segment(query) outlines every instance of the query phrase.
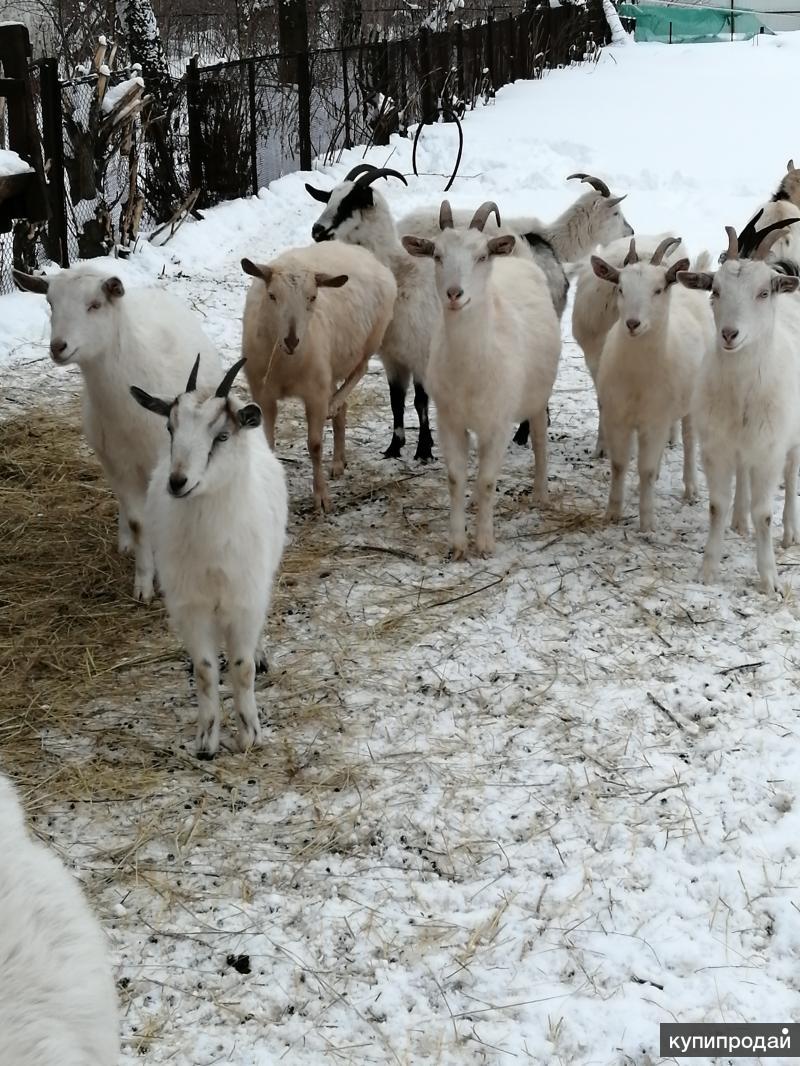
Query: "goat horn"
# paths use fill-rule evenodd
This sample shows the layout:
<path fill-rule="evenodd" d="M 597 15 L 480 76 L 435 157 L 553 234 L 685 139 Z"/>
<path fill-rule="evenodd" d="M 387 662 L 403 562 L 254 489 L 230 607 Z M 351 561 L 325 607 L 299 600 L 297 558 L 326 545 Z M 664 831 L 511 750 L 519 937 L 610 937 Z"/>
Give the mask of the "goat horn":
<path fill-rule="evenodd" d="M 353 167 L 347 174 L 343 180 L 348 181 L 353 180 L 363 173 L 371 172 L 378 169 L 377 167 L 372 164 L 366 163 L 360 163 Z"/>
<path fill-rule="evenodd" d="M 751 258 L 755 260 L 764 260 L 766 256 L 774 244 L 783 234 L 781 231 L 799 221 L 800 218 L 794 218 L 781 220 L 766 227 L 756 234 L 756 243 L 751 255 Z"/>
<path fill-rule="evenodd" d="M 449 201 L 445 200 L 441 203 L 439 218 L 439 224 L 440 230 L 450 229 L 454 227 L 452 211 Z"/>
<path fill-rule="evenodd" d="M 567 180 L 579 179 L 583 182 L 590 184 L 595 190 L 599 192 L 605 197 L 610 197 L 610 190 L 607 184 L 598 177 L 582 172 L 578 172 L 568 176 Z"/>
<path fill-rule="evenodd" d="M 787 164 L 787 172 L 792 172 L 795 168 L 793 159 L 789 159 L 788 163 Z"/>
<path fill-rule="evenodd" d="M 185 392 L 191 392 L 195 391 L 197 384 L 197 379 L 200 360 L 200 353 L 198 353 L 197 357 L 190 373 L 186 387 Z"/>
<path fill-rule="evenodd" d="M 726 226 L 725 229 L 729 240 L 729 244 L 726 256 L 726 261 L 731 260 L 735 260 L 739 258 L 739 239 L 734 228 L 730 226 Z"/>
<path fill-rule="evenodd" d="M 681 238 L 669 237 L 661 241 L 652 256 L 650 261 L 652 265 L 657 265 L 661 264 L 663 257 L 670 252 L 681 243 Z"/>
<path fill-rule="evenodd" d="M 383 178 L 396 177 L 407 186 L 408 183 L 404 175 L 396 170 L 389 168 L 373 168 L 368 172 L 362 172 L 354 183 L 360 187 L 366 187 L 370 185 L 379 178 Z"/>
<path fill-rule="evenodd" d="M 745 226 L 737 238 L 737 249 L 739 254 L 745 257 L 749 256 L 755 246 L 754 242 L 756 231 L 756 224 L 763 214 L 763 208 L 761 208 Z"/>
<path fill-rule="evenodd" d="M 227 398 L 233 383 L 238 373 L 247 360 L 243 357 L 233 365 L 226 373 L 223 379 L 215 392 L 215 396 L 219 398 Z"/>
<path fill-rule="evenodd" d="M 635 238 L 631 238 L 629 250 L 624 260 L 623 265 L 626 266 L 639 262 L 639 259 L 635 244 Z"/>
<path fill-rule="evenodd" d="M 474 228 L 482 232 L 490 214 L 494 213 L 497 221 L 498 227 L 501 225 L 499 210 L 498 206 L 493 201 L 487 201 L 480 206 L 475 213 L 470 223 L 469 229 Z"/>

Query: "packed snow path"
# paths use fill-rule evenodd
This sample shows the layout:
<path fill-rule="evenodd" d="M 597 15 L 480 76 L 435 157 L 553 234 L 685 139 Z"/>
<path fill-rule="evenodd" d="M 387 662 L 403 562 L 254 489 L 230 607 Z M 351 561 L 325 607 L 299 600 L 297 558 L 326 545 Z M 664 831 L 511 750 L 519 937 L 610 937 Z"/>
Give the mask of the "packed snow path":
<path fill-rule="evenodd" d="M 190 758 L 192 705 L 183 668 L 152 667 L 135 705 L 87 707 L 85 732 L 43 738 L 42 773 L 103 763 L 124 767 L 127 797 L 71 805 L 50 800 L 38 828 L 78 870 L 108 931 L 122 986 L 125 1061 L 186 1066 L 346 1063 L 457 1064 L 517 1062 L 652 1066 L 658 1059 L 658 1022 L 799 1020 L 798 610 L 792 593 L 781 603 L 758 593 L 752 545 L 729 533 L 721 586 L 706 589 L 695 581 L 706 530 L 706 503 L 682 505 L 679 449 L 668 454 L 657 489 L 658 534 L 638 534 L 634 482 L 623 527 L 603 528 L 607 466 L 590 458 L 596 426 L 594 397 L 566 313 L 563 364 L 551 408 L 551 505 L 543 511 L 530 504 L 531 455 L 511 445 L 499 486 L 496 557 L 487 562 L 447 564 L 447 490 L 442 464 L 414 465 L 415 419 L 409 404 L 407 457 L 399 463 L 379 458 L 391 435 L 387 389 L 377 365 L 356 395 L 349 419 L 349 469 L 332 487 L 335 514 L 323 521 L 310 514 L 310 469 L 299 410 L 280 413 L 278 454 L 286 461 L 293 503 L 292 548 L 270 633 L 270 673 L 259 694 L 266 728 L 264 751 L 200 764 Z M 789 36 L 746 44 L 684 47 L 638 46 L 606 51 L 597 65 L 502 89 L 495 104 L 467 117 L 465 158 L 451 200 L 460 207 L 495 198 L 505 212 L 554 217 L 580 190 L 565 175 L 580 169 L 605 177 L 637 231 L 677 228 L 693 252 L 720 249 L 725 223 L 740 225 L 772 191 L 800 144 L 780 102 L 796 79 L 800 42 Z M 318 210 L 293 174 L 254 200 L 224 206 L 121 268 L 127 281 L 166 284 L 190 299 L 231 361 L 238 351 L 245 279 L 239 257 L 267 260 L 285 245 L 306 241 Z M 12 355 L 3 396 L 31 405 L 34 379 L 67 396 L 76 382 L 46 362 L 44 302 L 24 295 L 0 298 L 0 342 Z M 397 214 L 438 200 L 454 149 L 454 132 L 443 126 L 421 136 L 423 179 L 385 187 Z M 399 142 L 366 158 L 410 172 L 410 143 Z M 777 552 L 780 576 L 792 586 L 800 551 Z M 336 176 L 362 157 L 357 150 L 329 173 Z"/>

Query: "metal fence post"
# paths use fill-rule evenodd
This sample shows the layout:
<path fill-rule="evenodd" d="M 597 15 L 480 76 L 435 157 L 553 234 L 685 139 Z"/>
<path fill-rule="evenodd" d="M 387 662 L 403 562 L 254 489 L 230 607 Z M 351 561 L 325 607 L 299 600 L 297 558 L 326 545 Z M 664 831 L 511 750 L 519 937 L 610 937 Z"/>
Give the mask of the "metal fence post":
<path fill-rule="evenodd" d="M 311 88 L 308 51 L 305 50 L 297 55 L 298 114 L 298 125 L 300 160 L 301 169 L 310 171 L 312 162 L 311 125 Z"/>
<path fill-rule="evenodd" d="M 251 58 L 247 61 L 249 111 L 250 115 L 249 128 L 249 141 L 251 165 L 251 178 L 254 197 L 258 194 L 259 189 L 257 159 L 257 142 L 256 119 L 257 108 L 255 78 L 255 60 Z"/>
<path fill-rule="evenodd" d="M 48 235 L 51 245 L 50 254 L 64 267 L 69 267 L 69 255 L 64 168 L 63 119 L 57 59 L 47 58 L 39 62 L 42 114 L 42 134 L 45 157 L 49 161 L 48 174 L 48 185 L 50 216 L 48 223 Z"/>

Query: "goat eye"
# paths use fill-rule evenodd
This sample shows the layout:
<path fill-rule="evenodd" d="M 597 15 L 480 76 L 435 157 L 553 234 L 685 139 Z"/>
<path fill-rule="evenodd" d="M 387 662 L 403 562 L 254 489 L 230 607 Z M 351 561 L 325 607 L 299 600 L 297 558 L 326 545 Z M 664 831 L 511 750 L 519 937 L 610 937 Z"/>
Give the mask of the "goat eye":
<path fill-rule="evenodd" d="M 269 293 L 269 294 L 270 299 L 274 302 L 278 302 L 276 300 L 276 296 L 272 293 Z"/>
<path fill-rule="evenodd" d="M 315 302 L 317 298 L 317 295 L 315 294 L 309 298 L 311 303 Z"/>
<path fill-rule="evenodd" d="M 767 290 L 763 290 L 765 291 L 761 291 L 758 295 L 758 299 L 767 299 L 769 295 L 769 291 Z"/>
<path fill-rule="evenodd" d="M 484 255 L 479 256 L 478 260 L 476 261 L 480 262 L 478 263 L 487 261 L 488 257 L 488 255 L 486 254 L 482 254 Z"/>
<path fill-rule="evenodd" d="M 215 438 L 215 443 L 221 443 L 229 439 L 229 432 L 220 432 Z"/>
<path fill-rule="evenodd" d="M 654 295 L 660 295 L 663 291 L 663 289 L 662 288 L 658 288 L 654 290 Z"/>
<path fill-rule="evenodd" d="M 100 309 L 101 304 L 96 301 L 88 305 L 87 311 L 91 312 Z"/>

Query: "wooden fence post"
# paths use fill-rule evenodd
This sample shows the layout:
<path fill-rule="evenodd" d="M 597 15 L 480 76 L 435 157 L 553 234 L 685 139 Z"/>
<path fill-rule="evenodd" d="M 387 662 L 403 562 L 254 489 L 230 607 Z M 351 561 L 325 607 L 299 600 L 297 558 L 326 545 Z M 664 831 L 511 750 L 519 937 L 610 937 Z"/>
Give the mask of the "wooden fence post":
<path fill-rule="evenodd" d="M 42 135 L 45 157 L 48 162 L 48 179 L 50 218 L 48 224 L 48 234 L 50 245 L 49 254 L 64 267 L 69 267 L 69 255 L 64 162 L 63 123 L 60 81 L 58 75 L 58 61 L 54 58 L 46 58 L 39 63 L 42 116 Z"/>

